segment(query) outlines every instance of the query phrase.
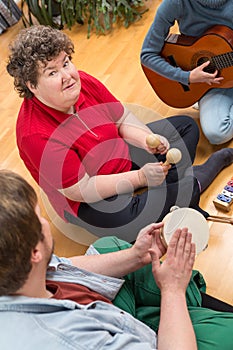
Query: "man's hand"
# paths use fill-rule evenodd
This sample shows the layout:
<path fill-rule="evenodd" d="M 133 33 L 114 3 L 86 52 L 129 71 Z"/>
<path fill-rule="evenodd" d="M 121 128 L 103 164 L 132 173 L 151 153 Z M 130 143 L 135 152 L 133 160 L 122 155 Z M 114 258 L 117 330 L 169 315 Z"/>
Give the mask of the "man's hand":
<path fill-rule="evenodd" d="M 162 257 L 166 252 L 166 249 L 163 244 L 161 240 L 160 233 L 161 228 L 163 227 L 163 223 L 153 223 L 145 227 L 140 231 L 134 244 L 131 249 L 133 250 L 135 255 L 138 257 L 142 264 L 143 265 L 149 264 L 151 261 L 151 256 L 149 252 L 149 249 L 153 249 L 153 250 L 156 254 L 157 257 L 158 255 L 158 259 Z"/>
<path fill-rule="evenodd" d="M 187 287 L 190 280 L 193 266 L 195 258 L 195 244 L 191 242 L 192 238 L 191 232 L 189 234 L 187 227 L 182 229 L 177 229 L 173 235 L 168 246 L 166 259 L 161 265 L 160 263 L 158 254 L 155 249 L 150 249 L 149 251 L 151 255 L 152 263 L 152 269 L 153 275 L 157 284 L 162 292 L 170 291 L 180 291 L 185 293 Z"/>

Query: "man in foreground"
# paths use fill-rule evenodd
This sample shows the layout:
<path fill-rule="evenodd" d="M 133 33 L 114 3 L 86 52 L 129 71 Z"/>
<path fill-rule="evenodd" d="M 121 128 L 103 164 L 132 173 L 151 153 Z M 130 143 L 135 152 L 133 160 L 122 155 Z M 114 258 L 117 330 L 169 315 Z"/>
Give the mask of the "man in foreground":
<path fill-rule="evenodd" d="M 14 172 L 1 170 L 0 175 L 0 311 L 1 346 L 5 350 L 70 349 L 157 349 L 162 350 L 189 349 L 209 349 L 218 349 L 224 338 L 224 350 L 232 349 L 233 343 L 231 332 L 233 325 L 233 314 L 229 312 L 218 312 L 201 307 L 200 285 L 191 278 L 195 254 L 195 247 L 191 242 L 191 235 L 186 228 L 176 230 L 166 252 L 166 260 L 161 265 L 159 259 L 165 252 L 160 237 L 161 223 L 152 224 L 141 230 L 133 246 L 114 237 L 107 237 L 99 240 L 87 251 L 96 255 L 75 256 L 69 259 L 56 257 L 53 253 L 53 241 L 48 222 L 41 216 L 35 192 L 27 182 Z"/>

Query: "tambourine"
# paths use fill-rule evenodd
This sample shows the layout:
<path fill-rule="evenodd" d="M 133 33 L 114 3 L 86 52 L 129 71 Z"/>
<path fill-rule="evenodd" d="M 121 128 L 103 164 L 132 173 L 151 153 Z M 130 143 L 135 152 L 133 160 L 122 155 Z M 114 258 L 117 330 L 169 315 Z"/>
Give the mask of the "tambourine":
<path fill-rule="evenodd" d="M 190 233 L 192 233 L 192 241 L 196 246 L 196 254 L 198 254 L 207 248 L 209 237 L 209 227 L 207 222 L 203 215 L 199 212 L 191 208 L 180 208 L 176 207 L 170 210 L 172 211 L 166 215 L 163 220 L 164 226 L 161 231 L 161 237 L 166 246 L 167 246 L 172 236 L 176 229 L 181 228 L 187 227 Z"/>

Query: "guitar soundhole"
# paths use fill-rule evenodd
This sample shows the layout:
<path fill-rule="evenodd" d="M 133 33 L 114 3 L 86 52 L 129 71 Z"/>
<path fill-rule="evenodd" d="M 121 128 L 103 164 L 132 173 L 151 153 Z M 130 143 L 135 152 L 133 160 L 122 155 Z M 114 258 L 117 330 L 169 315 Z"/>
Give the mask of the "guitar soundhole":
<path fill-rule="evenodd" d="M 216 67 L 214 63 L 210 61 L 209 65 L 204 69 L 204 71 L 211 74 L 215 72 L 216 71 Z M 208 61 L 211 60 L 209 57 L 203 57 L 199 58 L 197 62 L 197 66 L 199 66 Z"/>

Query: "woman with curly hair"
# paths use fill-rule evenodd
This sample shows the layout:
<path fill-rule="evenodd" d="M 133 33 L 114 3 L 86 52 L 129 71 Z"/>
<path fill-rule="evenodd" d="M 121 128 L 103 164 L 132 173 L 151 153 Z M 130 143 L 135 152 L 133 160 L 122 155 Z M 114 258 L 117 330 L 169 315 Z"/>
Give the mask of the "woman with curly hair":
<path fill-rule="evenodd" d="M 171 206 L 176 205 L 183 207 L 188 206 L 201 210 L 198 206 L 200 191 L 204 190 L 222 168 L 231 164 L 233 160 L 233 150 L 227 149 L 217 152 L 202 166 L 192 168 L 199 136 L 198 126 L 189 116 L 175 116 L 145 125 L 120 103 L 102 83 L 85 72 L 77 70 L 71 60 L 74 49 L 73 43 L 63 32 L 46 26 L 34 26 L 21 31 L 10 48 L 11 51 L 7 67 L 9 74 L 14 77 L 15 88 L 24 99 L 17 119 L 17 143 L 21 158 L 37 183 L 42 187 L 56 211 L 65 220 L 86 228 L 98 236 L 114 234 L 121 238 L 133 241 L 138 230 L 150 223 L 160 221 L 169 211 Z M 169 146 L 179 148 L 182 153 L 182 160 L 175 166 L 163 165 Z M 149 147 L 146 142 L 146 137 L 152 133 L 157 133 L 160 141 L 158 147 Z M 134 191 L 147 186 L 147 190 L 134 196 Z"/>

